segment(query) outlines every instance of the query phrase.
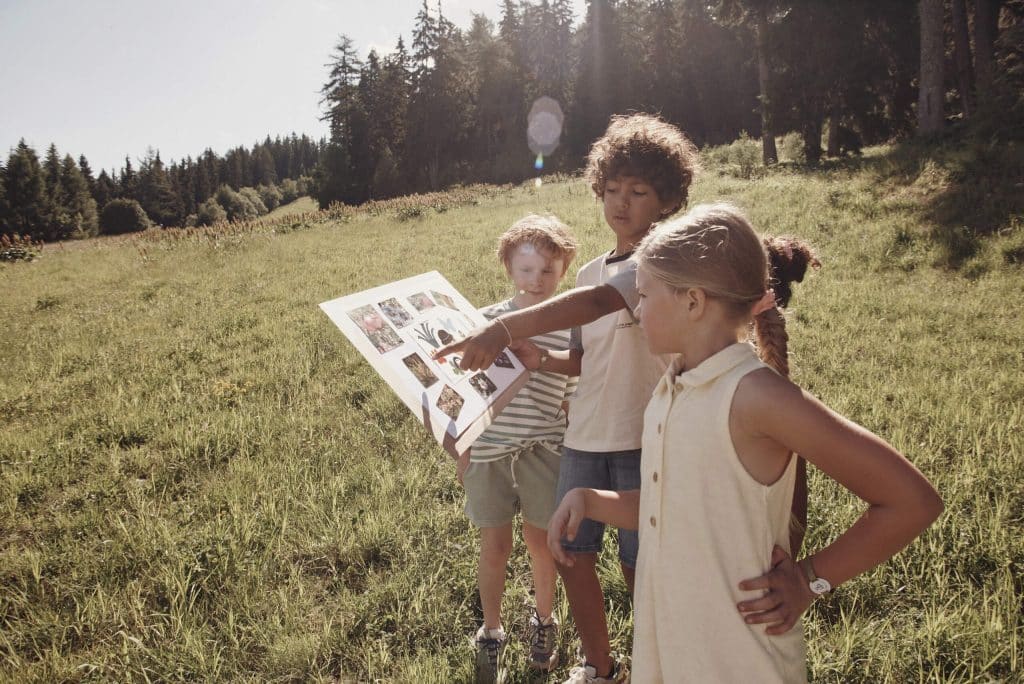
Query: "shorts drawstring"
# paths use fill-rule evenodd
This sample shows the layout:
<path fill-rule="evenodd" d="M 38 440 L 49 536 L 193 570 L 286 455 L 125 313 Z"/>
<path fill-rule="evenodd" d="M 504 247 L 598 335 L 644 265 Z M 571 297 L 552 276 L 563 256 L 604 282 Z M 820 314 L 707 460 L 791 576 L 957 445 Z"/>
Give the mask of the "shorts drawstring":
<path fill-rule="evenodd" d="M 510 455 L 510 467 L 512 479 L 513 487 L 517 489 L 518 487 L 518 483 L 516 477 L 515 469 L 515 465 L 519 457 L 522 452 L 519 449 Z"/>

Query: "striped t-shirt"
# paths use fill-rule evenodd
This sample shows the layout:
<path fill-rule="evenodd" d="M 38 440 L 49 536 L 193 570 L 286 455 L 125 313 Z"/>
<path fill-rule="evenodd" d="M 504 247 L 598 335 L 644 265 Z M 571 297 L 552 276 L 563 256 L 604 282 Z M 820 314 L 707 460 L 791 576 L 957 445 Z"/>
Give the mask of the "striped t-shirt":
<path fill-rule="evenodd" d="M 470 460 L 476 462 L 494 461 L 536 444 L 557 452 L 561 450 L 566 424 L 566 416 L 561 405 L 575 389 L 577 378 L 543 371 L 532 371 L 528 381 L 511 401 L 472 445 Z M 533 337 L 529 339 L 540 348 L 552 350 L 564 350 L 569 348 L 570 331 L 562 330 Z M 481 313 L 489 320 L 517 309 L 511 299 L 481 309 Z"/>

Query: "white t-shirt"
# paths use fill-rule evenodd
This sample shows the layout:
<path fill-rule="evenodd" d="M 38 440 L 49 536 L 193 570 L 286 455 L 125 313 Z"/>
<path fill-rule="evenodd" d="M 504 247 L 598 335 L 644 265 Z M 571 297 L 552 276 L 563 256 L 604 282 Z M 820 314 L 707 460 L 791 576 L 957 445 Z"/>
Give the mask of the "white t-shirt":
<path fill-rule="evenodd" d="M 629 253 L 617 256 L 604 255 L 584 265 L 578 272 L 576 286 L 595 286 L 608 283 L 620 292 L 630 308 L 617 311 L 573 331 L 573 346 L 583 350 L 581 373 L 576 391 L 570 400 L 570 421 L 565 436 L 565 445 L 575 450 L 597 452 L 608 452 L 640 449 L 644 412 L 654 387 L 668 366 L 669 358 L 649 352 L 645 336 L 632 312 L 639 300 L 635 283 L 636 263 Z"/>

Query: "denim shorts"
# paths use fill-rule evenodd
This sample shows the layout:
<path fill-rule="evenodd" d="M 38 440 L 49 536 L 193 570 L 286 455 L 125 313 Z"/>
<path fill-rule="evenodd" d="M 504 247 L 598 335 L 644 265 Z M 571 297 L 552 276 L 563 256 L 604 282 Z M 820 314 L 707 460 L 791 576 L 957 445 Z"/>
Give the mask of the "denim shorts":
<path fill-rule="evenodd" d="M 606 452 L 578 451 L 564 446 L 557 488 L 556 503 L 560 503 L 566 493 L 576 487 L 583 487 L 608 490 L 626 490 L 639 489 L 641 483 L 640 464 L 641 450 Z M 590 519 L 584 518 L 572 543 L 563 538 L 562 545 L 567 551 L 579 553 L 596 553 L 601 552 L 605 525 Z M 635 569 L 638 551 L 638 531 L 618 529 L 619 558 L 622 564 Z"/>

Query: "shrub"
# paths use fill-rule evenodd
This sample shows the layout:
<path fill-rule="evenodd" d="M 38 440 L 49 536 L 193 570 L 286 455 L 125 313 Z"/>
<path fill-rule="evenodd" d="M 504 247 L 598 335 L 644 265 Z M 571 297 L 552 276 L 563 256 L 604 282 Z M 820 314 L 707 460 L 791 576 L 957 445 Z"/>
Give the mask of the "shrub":
<path fill-rule="evenodd" d="M 249 201 L 255 209 L 259 217 L 268 213 L 268 208 L 263 201 L 259 193 L 255 188 L 249 187 L 244 187 L 239 190 L 239 193 Z"/>
<path fill-rule="evenodd" d="M 759 141 L 750 138 L 744 130 L 738 139 L 728 146 L 728 156 L 729 162 L 737 167 L 740 177 L 749 179 L 761 161 L 761 149 Z"/>
<path fill-rule="evenodd" d="M 294 179 L 285 179 L 278 185 L 281 196 L 281 204 L 286 204 L 292 202 L 300 197 L 298 185 L 297 181 Z"/>
<path fill-rule="evenodd" d="M 727 145 L 721 145 L 717 146 L 705 146 L 701 151 L 700 155 L 705 164 L 710 166 L 721 167 L 729 164 L 729 150 Z"/>
<path fill-rule="evenodd" d="M 256 189 L 263 203 L 268 210 L 273 210 L 282 204 L 283 198 L 282 192 L 273 184 L 267 185 L 259 185 Z"/>
<path fill-rule="evenodd" d="M 227 221 L 228 217 L 227 213 L 223 207 L 219 205 L 214 197 L 210 197 L 199 206 L 196 217 L 196 225 L 203 226 L 208 226 Z"/>
<path fill-rule="evenodd" d="M 143 231 L 151 227 L 152 223 L 141 206 L 135 199 L 120 198 L 109 201 L 103 208 L 100 219 L 100 233 L 105 234 L 119 234 Z"/>
<path fill-rule="evenodd" d="M 781 157 L 789 161 L 797 163 L 804 163 L 806 159 L 803 137 L 798 132 L 788 132 L 782 138 L 779 147 L 779 152 Z"/>
<path fill-rule="evenodd" d="M 226 211 L 228 220 L 232 221 L 254 219 L 258 217 L 258 212 L 255 206 L 251 203 L 247 197 L 235 191 L 229 185 L 222 185 L 217 191 L 214 196 L 217 203 Z"/>

